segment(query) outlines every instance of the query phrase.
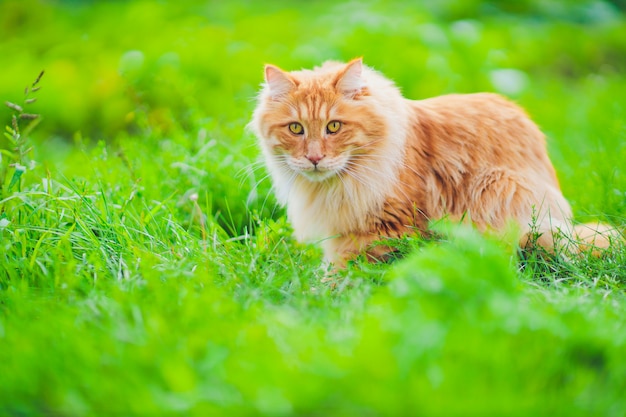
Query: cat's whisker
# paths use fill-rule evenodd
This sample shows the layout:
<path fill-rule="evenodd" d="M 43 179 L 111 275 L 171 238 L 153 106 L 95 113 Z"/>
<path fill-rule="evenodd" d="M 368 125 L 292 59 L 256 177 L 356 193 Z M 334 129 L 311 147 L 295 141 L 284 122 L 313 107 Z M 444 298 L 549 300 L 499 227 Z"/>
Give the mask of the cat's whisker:
<path fill-rule="evenodd" d="M 387 163 L 391 165 L 397 165 L 399 161 L 398 161 L 392 157 L 387 156 L 378 154 L 371 153 L 369 154 L 359 154 L 353 155 L 348 159 L 357 161 L 376 162 L 383 162 Z"/>
<path fill-rule="evenodd" d="M 253 171 L 254 171 L 260 168 L 264 168 L 265 164 L 266 163 L 262 160 L 257 160 L 251 162 L 247 165 L 241 168 L 236 172 L 235 176 L 237 177 L 241 175 L 245 174 L 252 170 Z"/>
<path fill-rule="evenodd" d="M 289 196 L 293 187 L 294 184 L 298 176 L 298 173 L 292 171 L 291 174 L 292 175 L 288 178 L 287 185 L 287 195 Z"/>
<path fill-rule="evenodd" d="M 261 210 L 262 212 L 265 208 L 267 204 L 267 202 L 271 194 L 272 193 L 267 193 L 265 196 L 261 205 Z M 274 211 L 276 207 L 277 205 L 278 207 L 278 203 L 275 203 L 275 206 L 273 210 L 271 211 Z M 273 186 L 272 189 L 273 191 Z"/>
<path fill-rule="evenodd" d="M 414 168 L 403 162 L 402 167 L 412 172 L 417 176 L 424 181 L 426 181 L 425 177 L 419 172 Z"/>
<path fill-rule="evenodd" d="M 349 151 L 352 152 L 356 150 L 359 150 L 371 148 L 372 145 L 376 144 L 385 140 L 387 139 L 385 138 L 378 138 L 380 139 L 373 140 L 362 145 L 354 147 L 349 147 Z"/>
<path fill-rule="evenodd" d="M 254 186 L 253 191 L 255 191 L 258 189 L 259 185 L 263 183 L 266 180 L 271 177 L 271 174 L 267 174 L 265 175 L 255 182 Z"/>
<path fill-rule="evenodd" d="M 341 172 L 344 173 L 349 177 L 354 179 L 360 183 L 362 185 L 366 187 L 368 185 L 366 180 L 359 175 L 359 173 L 355 171 L 350 168 L 348 168 Z M 341 178 L 341 174 L 339 177 Z M 344 181 L 344 185 L 346 185 L 345 183 Z"/>
<path fill-rule="evenodd" d="M 410 185 L 403 181 L 398 178 L 395 181 L 400 184 L 404 186 L 404 187 L 396 189 L 399 193 L 400 192 L 407 202 L 412 202 L 412 200 L 408 194 L 404 191 L 405 188 L 410 190 L 411 186 Z M 364 169 L 375 174 L 379 174 L 379 172 L 373 168 L 367 165 L 353 163 L 352 166 L 360 169 Z M 368 183 L 364 183 L 365 186 Z"/>
<path fill-rule="evenodd" d="M 261 163 L 256 166 L 252 165 L 242 168 L 235 174 L 235 178 L 239 180 L 239 187 L 243 187 L 244 184 L 247 180 L 255 178 L 255 174 L 260 171 L 262 173 L 265 167 Z M 263 179 L 265 179 L 270 175 L 265 175 Z M 255 180 L 254 183 L 259 182 Z"/>
<path fill-rule="evenodd" d="M 358 154 L 352 156 L 350 160 L 359 161 L 364 160 L 368 161 L 373 160 L 382 160 L 394 165 L 398 162 L 392 158 L 382 155 L 370 154 L 368 155 Z M 407 169 L 419 177 L 423 180 L 425 180 L 424 175 L 416 170 L 414 167 L 412 167 L 405 162 L 402 162 L 401 167 Z"/>

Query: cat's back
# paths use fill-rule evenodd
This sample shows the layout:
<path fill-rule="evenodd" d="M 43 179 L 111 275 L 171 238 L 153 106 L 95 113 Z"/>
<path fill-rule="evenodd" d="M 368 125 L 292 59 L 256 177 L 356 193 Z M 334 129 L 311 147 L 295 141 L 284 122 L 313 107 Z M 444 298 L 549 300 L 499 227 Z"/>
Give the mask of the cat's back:
<path fill-rule="evenodd" d="M 551 164 L 548 159 L 544 135 L 523 109 L 512 101 L 493 93 L 476 93 L 474 94 L 452 94 L 421 100 L 409 100 L 409 104 L 413 111 L 412 116 L 413 143 L 430 155 L 463 160 L 469 167 L 490 166 L 502 166 L 514 169 L 533 168 L 545 172 L 552 172 Z"/>
<path fill-rule="evenodd" d="M 420 100 L 410 100 L 412 106 L 420 123 L 429 123 L 436 127 L 441 127 L 453 133 L 451 129 L 458 129 L 460 133 L 488 134 L 492 131 L 509 131 L 513 129 L 521 129 L 543 141 L 543 135 L 524 110 L 515 103 L 504 97 L 494 93 L 475 93 L 471 94 L 451 94 Z M 516 135 L 509 135 L 501 140 L 514 139 Z"/>
<path fill-rule="evenodd" d="M 468 106 L 477 110 L 492 108 L 508 108 L 511 110 L 524 112 L 519 106 L 509 99 L 496 93 L 484 92 L 479 93 L 455 94 L 447 94 L 419 100 L 410 100 L 414 103 L 423 108 L 439 109 L 468 108 Z"/>

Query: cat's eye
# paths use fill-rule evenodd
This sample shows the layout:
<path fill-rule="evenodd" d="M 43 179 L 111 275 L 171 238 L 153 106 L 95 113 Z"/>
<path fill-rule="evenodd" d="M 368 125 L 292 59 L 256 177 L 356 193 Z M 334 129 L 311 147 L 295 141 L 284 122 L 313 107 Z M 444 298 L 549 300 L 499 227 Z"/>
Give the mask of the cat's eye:
<path fill-rule="evenodd" d="M 327 132 L 331 134 L 337 133 L 341 127 L 342 123 L 338 121 L 331 121 L 327 126 Z"/>
<path fill-rule="evenodd" d="M 302 135 L 304 133 L 304 129 L 301 123 L 293 122 L 288 125 L 289 130 L 294 134 L 298 135 Z"/>

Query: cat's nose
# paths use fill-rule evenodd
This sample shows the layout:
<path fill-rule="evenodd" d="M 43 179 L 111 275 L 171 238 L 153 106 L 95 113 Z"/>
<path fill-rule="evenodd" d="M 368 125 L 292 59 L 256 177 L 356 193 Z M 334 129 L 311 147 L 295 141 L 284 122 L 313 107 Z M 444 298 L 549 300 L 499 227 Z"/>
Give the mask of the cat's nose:
<path fill-rule="evenodd" d="M 310 161 L 316 166 L 320 161 L 320 160 L 324 158 L 324 155 L 318 154 L 309 154 L 311 155 L 306 155 L 306 158 Z"/>

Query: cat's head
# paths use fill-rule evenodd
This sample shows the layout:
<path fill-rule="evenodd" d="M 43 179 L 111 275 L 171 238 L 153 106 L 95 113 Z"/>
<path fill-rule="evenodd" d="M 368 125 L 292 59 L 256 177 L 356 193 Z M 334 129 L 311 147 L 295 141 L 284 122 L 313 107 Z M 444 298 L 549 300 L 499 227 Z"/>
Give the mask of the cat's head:
<path fill-rule="evenodd" d="M 376 172 L 362 172 L 366 169 L 372 171 L 371 162 L 383 153 L 390 131 L 394 131 L 394 120 L 388 114 L 397 110 L 385 105 L 385 101 L 376 98 L 382 95 L 400 96 L 393 84 L 365 66 L 360 58 L 345 64 L 329 62 L 313 70 L 286 72 L 273 65 L 265 66 L 265 82 L 251 125 L 259 138 L 270 169 L 292 178 L 303 178 L 311 182 L 319 182 L 348 175 L 366 182 L 366 176 L 374 176 Z M 386 88 L 391 91 L 380 91 Z"/>

